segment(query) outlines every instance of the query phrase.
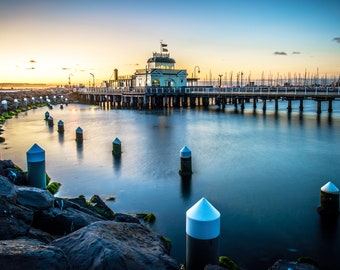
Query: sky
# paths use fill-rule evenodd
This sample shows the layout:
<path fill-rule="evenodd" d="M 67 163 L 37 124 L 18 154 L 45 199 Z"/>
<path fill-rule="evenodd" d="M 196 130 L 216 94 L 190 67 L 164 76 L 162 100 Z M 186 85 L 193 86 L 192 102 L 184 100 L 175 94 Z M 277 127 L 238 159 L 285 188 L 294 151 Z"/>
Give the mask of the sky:
<path fill-rule="evenodd" d="M 167 43 L 170 56 L 176 60 L 176 69 L 186 69 L 190 78 L 199 68 L 201 80 L 220 75 L 229 77 L 241 72 L 248 78 L 254 79 L 265 76 L 295 76 L 306 73 L 338 78 L 340 74 L 340 0 L 306 1 L 296 0 L 248 1 L 213 0 L 205 1 L 179 0 L 166 1 L 154 0 L 90 0 L 0 0 L 0 82 L 31 83 L 68 84 L 70 77 L 72 85 L 82 83 L 86 85 L 94 78 L 97 85 L 111 77 L 114 69 L 117 68 L 119 75 L 131 75 L 138 69 L 145 68 L 147 59 L 151 57 L 153 52 L 160 52 L 160 41 Z"/>

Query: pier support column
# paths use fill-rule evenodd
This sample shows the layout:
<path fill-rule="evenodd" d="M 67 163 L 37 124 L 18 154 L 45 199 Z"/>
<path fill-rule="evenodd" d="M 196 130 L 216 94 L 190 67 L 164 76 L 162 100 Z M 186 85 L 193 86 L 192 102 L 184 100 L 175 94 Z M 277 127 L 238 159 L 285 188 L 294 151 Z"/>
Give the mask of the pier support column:
<path fill-rule="evenodd" d="M 244 110 L 245 106 L 245 99 L 241 99 L 241 105 L 240 105 L 242 112 Z"/>
<path fill-rule="evenodd" d="M 275 101 L 275 111 L 278 111 L 278 99 L 276 96 Z"/>
<path fill-rule="evenodd" d="M 319 100 L 317 100 L 317 114 L 321 114 L 321 110 L 322 112 L 321 107 L 321 101 Z"/>
<path fill-rule="evenodd" d="M 299 108 L 300 112 L 303 112 L 304 107 L 303 106 L 303 99 L 300 99 L 300 103 Z"/>
<path fill-rule="evenodd" d="M 186 270 L 203 270 L 207 264 L 218 265 L 219 259 L 219 246 L 220 224 L 220 212 L 203 197 L 203 198 L 190 208 L 186 213 Z"/>
<path fill-rule="evenodd" d="M 332 106 L 332 100 L 329 100 L 328 103 L 328 112 L 331 113 L 333 111 Z"/>
<path fill-rule="evenodd" d="M 291 112 L 292 110 L 291 100 L 289 98 L 288 100 L 288 104 L 287 108 L 288 112 Z"/>
<path fill-rule="evenodd" d="M 257 106 L 256 101 L 257 103 L 257 98 L 254 97 L 253 100 L 253 109 L 255 110 Z"/>
<path fill-rule="evenodd" d="M 266 99 L 264 99 L 263 102 L 263 108 L 262 108 L 265 113 L 266 109 Z"/>

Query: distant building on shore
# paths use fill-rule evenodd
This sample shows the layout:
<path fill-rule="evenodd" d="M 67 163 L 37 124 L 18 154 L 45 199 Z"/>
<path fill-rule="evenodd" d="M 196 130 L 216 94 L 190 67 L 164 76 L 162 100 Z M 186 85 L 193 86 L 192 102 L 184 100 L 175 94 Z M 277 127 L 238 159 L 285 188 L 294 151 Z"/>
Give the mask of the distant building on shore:
<path fill-rule="evenodd" d="M 188 75 L 186 70 L 179 69 L 175 69 L 175 60 L 172 58 L 170 58 L 170 53 L 168 53 L 167 44 L 161 42 L 160 47 L 160 53 L 154 52 L 152 57 L 147 60 L 146 69 L 138 69 L 133 75 L 129 76 L 118 76 L 118 71 L 119 70 L 115 69 L 114 74 L 114 79 L 109 81 L 109 86 L 116 87 L 143 87 L 147 86 L 160 87 L 179 87 L 187 85 L 187 77 Z"/>

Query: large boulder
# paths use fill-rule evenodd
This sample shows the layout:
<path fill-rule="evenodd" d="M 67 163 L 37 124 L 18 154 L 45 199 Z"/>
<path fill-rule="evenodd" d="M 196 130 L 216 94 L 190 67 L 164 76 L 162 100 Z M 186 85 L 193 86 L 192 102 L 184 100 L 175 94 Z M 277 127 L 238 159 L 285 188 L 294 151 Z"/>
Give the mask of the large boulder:
<path fill-rule="evenodd" d="M 129 223 L 120 223 L 112 221 L 100 221 L 92 224 L 66 236 L 51 242 L 51 245 L 61 248 L 71 264 L 72 269 L 111 269 L 120 270 L 135 269 L 133 270 L 156 269 L 176 270 L 180 268 L 175 261 L 168 255 L 168 251 L 165 242 L 161 236 L 151 231 L 141 224 Z"/>
<path fill-rule="evenodd" d="M 28 239 L 19 239 L 15 240 L 6 240 L 0 241 L 0 254 L 1 270 L 20 270 L 25 269 L 44 270 L 48 269 L 55 270 L 66 270 L 71 269 L 68 261 L 61 249 L 55 246 L 46 245 L 36 240 Z"/>
<path fill-rule="evenodd" d="M 44 210 L 36 211 L 34 214 L 34 220 L 33 225 L 34 227 L 49 233 L 53 235 L 59 235 L 63 236 L 77 230 L 90 224 L 94 222 L 102 220 L 100 218 L 70 207 L 62 210 L 58 208 L 52 208 Z"/>
<path fill-rule="evenodd" d="M 17 198 L 16 197 L 17 203 L 34 210 L 41 210 L 50 208 L 53 204 L 54 200 L 54 196 L 48 191 L 49 190 L 32 187 L 21 186 L 17 186 L 16 188 Z"/>
<path fill-rule="evenodd" d="M 0 239 L 3 240 L 12 239 L 19 236 L 26 235 L 30 228 L 33 221 L 33 211 L 29 209 L 19 205 L 17 205 L 12 202 L 8 200 L 3 196 L 0 196 Z"/>
<path fill-rule="evenodd" d="M 15 202 L 16 198 L 16 190 L 14 184 L 11 182 L 5 177 L 4 176 L 0 176 L 0 196 L 4 196 L 5 197 L 9 200 L 13 202 Z"/>

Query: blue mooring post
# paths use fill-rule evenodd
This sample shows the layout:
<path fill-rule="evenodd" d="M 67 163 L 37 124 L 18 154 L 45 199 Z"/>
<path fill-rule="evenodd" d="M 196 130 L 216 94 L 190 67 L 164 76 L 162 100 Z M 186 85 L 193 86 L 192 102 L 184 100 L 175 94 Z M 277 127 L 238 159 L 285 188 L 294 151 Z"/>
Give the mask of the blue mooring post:
<path fill-rule="evenodd" d="M 26 154 L 27 158 L 28 180 L 29 185 L 34 187 L 41 188 L 46 188 L 46 179 L 45 158 L 45 152 L 41 147 L 36 144 L 34 144 L 27 152 Z"/>
<path fill-rule="evenodd" d="M 115 157 L 119 157 L 121 154 L 122 153 L 121 148 L 121 141 L 117 138 L 115 138 L 112 143 L 112 153 Z"/>
<path fill-rule="evenodd" d="M 83 141 L 83 131 L 79 126 L 76 130 L 76 139 L 77 143 L 82 143 Z"/>
<path fill-rule="evenodd" d="M 53 127 L 54 123 L 53 117 L 50 115 L 48 118 L 48 125 L 49 127 Z"/>
<path fill-rule="evenodd" d="M 218 265 L 219 261 L 219 246 L 220 224 L 220 212 L 215 207 L 210 204 L 210 202 L 203 197 L 186 212 L 186 270 L 203 270 L 207 264 Z"/>
<path fill-rule="evenodd" d="M 187 177 L 192 175 L 192 167 L 191 154 L 191 150 L 186 146 L 184 146 L 180 151 L 180 160 L 181 162 L 180 167 L 179 174 L 184 177 Z"/>
<path fill-rule="evenodd" d="M 48 111 L 46 111 L 45 114 L 45 120 L 47 121 L 50 115 Z"/>
<path fill-rule="evenodd" d="M 318 207 L 318 211 L 320 215 L 327 217 L 333 217 L 335 218 L 339 216 L 339 189 L 330 181 L 320 188 L 320 206 Z"/>
<path fill-rule="evenodd" d="M 64 122 L 61 120 L 59 120 L 58 123 L 58 131 L 60 134 L 64 133 Z"/>

